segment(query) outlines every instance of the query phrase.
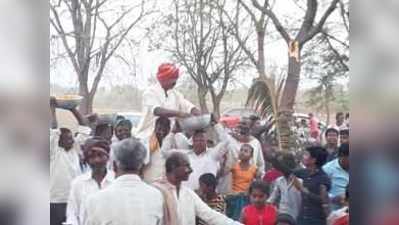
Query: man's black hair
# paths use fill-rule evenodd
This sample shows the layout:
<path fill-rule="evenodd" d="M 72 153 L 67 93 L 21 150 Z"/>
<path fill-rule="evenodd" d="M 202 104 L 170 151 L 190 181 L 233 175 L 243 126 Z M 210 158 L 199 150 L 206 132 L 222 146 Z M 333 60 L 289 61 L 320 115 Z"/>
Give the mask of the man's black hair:
<path fill-rule="evenodd" d="M 335 128 L 331 127 L 329 128 L 325 131 L 325 135 L 327 138 L 328 133 L 333 132 L 337 134 L 338 135 L 339 135 L 339 131 Z"/>
<path fill-rule="evenodd" d="M 217 180 L 215 176 L 211 173 L 204 173 L 206 174 L 202 174 L 199 178 L 199 182 L 204 184 L 209 187 L 212 187 L 212 189 L 215 189 L 217 185 Z"/>
<path fill-rule="evenodd" d="M 326 163 L 328 155 L 328 153 L 326 149 L 320 146 L 311 146 L 306 148 L 306 151 L 309 152 L 310 156 L 315 159 L 316 159 L 316 165 L 319 169 L 320 168 Z"/>
<path fill-rule="evenodd" d="M 165 163 L 166 173 L 170 173 L 171 172 L 176 168 L 180 166 L 181 166 L 182 160 L 184 156 L 183 153 L 175 152 L 171 154 L 170 154 L 168 158 L 167 158 Z"/>

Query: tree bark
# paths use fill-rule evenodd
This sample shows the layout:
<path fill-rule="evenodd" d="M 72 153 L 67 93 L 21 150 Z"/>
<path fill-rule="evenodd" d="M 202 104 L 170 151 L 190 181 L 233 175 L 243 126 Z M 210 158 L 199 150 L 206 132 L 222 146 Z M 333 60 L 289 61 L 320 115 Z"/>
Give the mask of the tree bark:
<path fill-rule="evenodd" d="M 207 90 L 203 87 L 198 86 L 197 91 L 198 98 L 200 106 L 202 112 L 207 113 L 209 112 L 206 102 L 206 100 Z"/>
<path fill-rule="evenodd" d="M 289 57 L 288 68 L 288 73 L 282 96 L 279 115 L 279 119 L 278 124 L 280 128 L 280 136 L 281 150 L 286 151 L 290 151 L 291 142 L 294 140 L 290 140 L 291 132 L 291 124 L 293 124 L 293 116 L 295 100 L 300 78 L 300 57 L 297 58 L 293 57 Z"/>

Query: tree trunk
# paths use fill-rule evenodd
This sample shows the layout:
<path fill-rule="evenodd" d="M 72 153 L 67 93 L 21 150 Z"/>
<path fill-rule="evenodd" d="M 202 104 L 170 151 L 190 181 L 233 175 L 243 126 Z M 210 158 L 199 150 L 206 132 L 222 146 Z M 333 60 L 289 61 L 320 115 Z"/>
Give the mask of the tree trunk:
<path fill-rule="evenodd" d="M 288 73 L 287 77 L 283 91 L 280 108 L 279 118 L 280 136 L 281 150 L 286 151 L 292 150 L 294 142 L 291 130 L 291 126 L 293 123 L 293 116 L 295 100 L 300 78 L 300 58 L 296 59 L 295 57 L 289 57 L 288 69 Z"/>
<path fill-rule="evenodd" d="M 79 106 L 79 110 L 82 115 L 86 115 L 92 113 L 93 103 L 93 99 L 89 94 L 87 86 L 86 86 L 80 82 L 79 87 L 79 96 L 80 94 L 83 98 L 83 99 Z"/>
<path fill-rule="evenodd" d="M 217 117 L 215 118 L 220 118 L 220 108 L 221 98 L 217 98 L 216 96 L 212 96 L 213 110 L 213 114 Z"/>
<path fill-rule="evenodd" d="M 206 99 L 207 91 L 206 92 L 205 88 L 199 86 L 197 90 L 197 93 L 200 106 L 202 112 L 204 113 L 208 113 L 209 111 L 206 103 Z"/>

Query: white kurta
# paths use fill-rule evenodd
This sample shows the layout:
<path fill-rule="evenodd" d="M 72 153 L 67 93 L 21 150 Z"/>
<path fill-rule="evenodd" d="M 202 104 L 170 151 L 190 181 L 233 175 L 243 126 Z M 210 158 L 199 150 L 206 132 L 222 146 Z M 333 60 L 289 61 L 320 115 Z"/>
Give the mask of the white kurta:
<path fill-rule="evenodd" d="M 67 203 L 71 186 L 71 183 L 74 178 L 81 174 L 79 156 L 79 151 L 80 147 L 77 141 L 74 146 L 68 151 L 58 145 L 59 140 L 60 136 L 60 131 L 57 129 L 50 129 L 50 203 Z"/>
<path fill-rule="evenodd" d="M 166 97 L 164 90 L 157 81 L 157 83 L 150 87 L 144 92 L 143 97 L 143 104 L 142 102 L 143 110 L 143 116 L 137 128 L 135 136 L 141 139 L 148 139 L 151 135 L 154 130 L 155 126 L 155 120 L 158 118 L 154 114 L 154 108 L 161 107 L 173 110 L 182 111 L 188 113 L 195 107 L 192 103 L 185 99 L 181 93 L 174 89 L 168 91 L 168 96 Z"/>
<path fill-rule="evenodd" d="M 179 196 L 177 196 L 176 188 L 168 190 L 174 193 L 171 194 L 174 196 L 174 201 L 176 201 L 178 219 L 180 223 L 178 224 L 189 225 L 196 225 L 196 217 L 198 217 L 204 221 L 208 224 L 213 225 L 240 225 L 241 223 L 237 222 L 218 212 L 210 208 L 207 204 L 203 202 L 195 192 L 188 188 L 183 185 L 180 189 Z"/>
<path fill-rule="evenodd" d="M 100 187 L 98 184 L 92 177 L 92 173 L 88 172 L 77 177 L 72 181 L 70 193 L 67 206 L 67 222 L 73 225 L 78 225 L 82 224 L 80 218 L 82 206 L 83 203 L 88 196 L 99 191 L 99 190 L 103 189 L 107 187 L 111 184 L 114 179 L 115 175 L 112 171 L 108 170 L 106 175 L 102 181 Z"/>
<path fill-rule="evenodd" d="M 163 224 L 163 209 L 164 201 L 161 192 L 155 188 L 146 184 L 136 175 L 124 175 L 115 179 L 113 183 L 105 189 L 91 195 L 87 199 L 84 203 L 82 217 L 83 225 L 108 225 L 112 224 L 123 225 L 159 225 Z"/>
<path fill-rule="evenodd" d="M 199 178 L 202 174 L 209 173 L 216 175 L 220 167 L 220 163 L 222 160 L 224 155 L 231 150 L 232 151 L 234 150 L 228 147 L 227 134 L 221 125 L 217 123 L 214 127 L 219 139 L 220 140 L 224 140 L 212 148 L 208 148 L 202 153 L 198 155 L 191 149 L 189 149 L 187 145 L 178 144 L 181 137 L 180 135 L 171 133 L 164 139 L 162 148 L 162 153 L 165 158 L 172 152 L 177 151 L 187 154 L 190 162 L 191 167 L 193 171 L 189 176 L 189 180 L 183 183 L 187 188 L 188 186 L 191 190 L 195 190 L 199 189 Z M 183 149 L 178 148 L 183 146 Z"/>

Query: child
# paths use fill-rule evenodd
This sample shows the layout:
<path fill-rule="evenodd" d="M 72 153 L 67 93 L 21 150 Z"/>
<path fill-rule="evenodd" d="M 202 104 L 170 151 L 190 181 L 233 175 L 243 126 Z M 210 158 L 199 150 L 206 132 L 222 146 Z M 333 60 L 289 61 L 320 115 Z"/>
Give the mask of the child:
<path fill-rule="evenodd" d="M 232 174 L 232 189 L 234 193 L 246 192 L 248 189 L 251 183 L 255 178 L 257 173 L 257 169 L 255 165 L 251 165 L 250 160 L 252 159 L 253 153 L 254 150 L 252 146 L 248 144 L 243 144 L 241 147 L 239 155 L 239 162 L 235 164 L 231 170 Z"/>
<path fill-rule="evenodd" d="M 271 204 L 267 204 L 265 200 L 269 197 L 270 187 L 265 182 L 261 181 L 256 181 L 251 184 L 249 190 L 250 200 L 251 204 L 245 207 L 242 211 L 240 220 L 242 224 L 249 225 L 260 225 L 258 224 L 267 225 L 275 225 L 277 220 L 277 209 Z"/>
<path fill-rule="evenodd" d="M 283 173 L 283 176 L 279 178 L 275 181 L 273 190 L 268 202 L 278 205 L 278 210 L 280 214 L 287 214 L 296 220 L 298 216 L 301 205 L 301 192 L 293 186 L 294 178 L 292 174 L 293 171 L 297 166 L 294 155 L 290 153 L 281 153 L 272 161 L 274 166 Z M 299 181 L 302 182 L 302 180 Z"/>
<path fill-rule="evenodd" d="M 226 215 L 234 220 L 238 220 L 243 207 L 248 205 L 249 201 L 248 197 L 246 193 L 248 190 L 251 183 L 255 178 L 257 173 L 257 169 L 255 165 L 251 165 L 250 161 L 253 155 L 253 147 L 248 144 L 242 144 L 239 154 L 239 162 L 234 165 L 231 169 L 232 177 L 232 188 L 233 194 L 226 196 Z"/>
<path fill-rule="evenodd" d="M 211 208 L 223 214 L 225 213 L 225 200 L 223 195 L 216 193 L 215 188 L 216 190 L 217 181 L 216 176 L 211 173 L 207 173 L 202 175 L 201 175 L 199 179 L 200 191 L 199 195 L 204 202 Z M 206 225 L 206 223 L 200 219 L 198 217 L 197 219 L 197 225 Z"/>

